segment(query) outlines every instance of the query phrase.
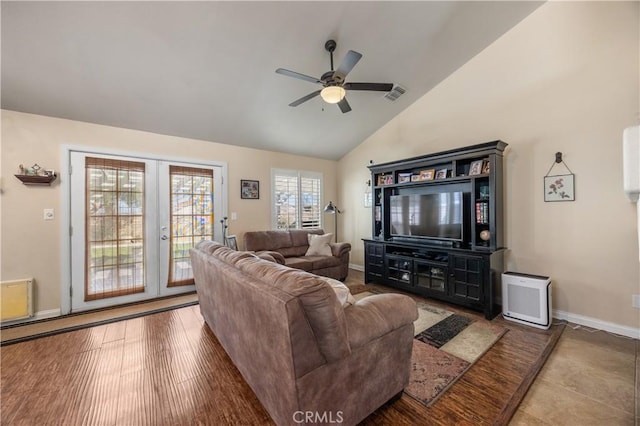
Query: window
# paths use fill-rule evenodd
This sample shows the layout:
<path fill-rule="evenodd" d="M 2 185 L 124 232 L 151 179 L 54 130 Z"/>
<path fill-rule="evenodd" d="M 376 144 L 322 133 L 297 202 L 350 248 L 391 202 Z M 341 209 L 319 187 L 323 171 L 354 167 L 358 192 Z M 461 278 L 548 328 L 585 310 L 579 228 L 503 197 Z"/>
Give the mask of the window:
<path fill-rule="evenodd" d="M 316 229 L 322 227 L 322 173 L 276 169 L 272 169 L 272 195 L 273 213 L 272 218 L 273 228 L 277 230 L 300 229 Z"/>

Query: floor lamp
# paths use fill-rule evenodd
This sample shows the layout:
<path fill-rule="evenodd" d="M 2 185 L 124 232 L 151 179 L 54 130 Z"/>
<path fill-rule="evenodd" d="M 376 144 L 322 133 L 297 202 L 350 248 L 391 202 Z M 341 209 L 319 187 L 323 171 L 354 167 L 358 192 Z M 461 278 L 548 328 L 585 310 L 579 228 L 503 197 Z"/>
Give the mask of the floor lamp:
<path fill-rule="evenodd" d="M 342 213 L 336 206 L 332 204 L 332 200 L 325 206 L 324 211 L 325 213 L 335 215 L 334 218 L 334 232 L 336 243 L 338 242 L 337 225 L 337 223 L 338 219 L 337 214 Z"/>

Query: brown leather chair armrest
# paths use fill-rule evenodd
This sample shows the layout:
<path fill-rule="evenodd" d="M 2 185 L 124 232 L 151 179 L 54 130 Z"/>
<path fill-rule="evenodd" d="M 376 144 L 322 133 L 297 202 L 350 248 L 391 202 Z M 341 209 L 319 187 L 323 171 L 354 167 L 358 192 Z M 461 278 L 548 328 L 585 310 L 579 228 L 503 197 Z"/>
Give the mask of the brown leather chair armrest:
<path fill-rule="evenodd" d="M 257 256 L 264 259 L 269 260 L 273 259 L 275 262 L 283 265 L 285 264 L 285 260 L 284 256 L 280 253 L 275 251 L 260 251 L 255 253 Z M 270 257 L 271 259 L 268 258 Z"/>
<path fill-rule="evenodd" d="M 406 295 L 394 294 L 378 294 L 366 297 L 344 309 L 348 329 L 349 343 L 352 348 L 359 347 L 383 335 L 413 322 L 418 318 L 418 309 L 415 301 Z"/>
<path fill-rule="evenodd" d="M 351 248 L 351 244 L 347 242 L 340 242 L 338 243 L 331 243 L 329 244 L 331 248 L 332 252 L 332 255 L 336 257 L 340 257 L 344 254 L 350 252 Z"/>

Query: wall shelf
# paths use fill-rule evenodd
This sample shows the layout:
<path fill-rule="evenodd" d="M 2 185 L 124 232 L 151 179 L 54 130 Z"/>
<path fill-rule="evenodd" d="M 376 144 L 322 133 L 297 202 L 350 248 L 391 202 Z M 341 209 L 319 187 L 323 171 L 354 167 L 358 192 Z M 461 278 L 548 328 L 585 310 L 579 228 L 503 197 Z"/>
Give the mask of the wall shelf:
<path fill-rule="evenodd" d="M 17 178 L 25 185 L 33 185 L 50 186 L 53 181 L 58 177 L 55 173 L 51 175 L 21 175 L 19 174 L 13 175 Z"/>

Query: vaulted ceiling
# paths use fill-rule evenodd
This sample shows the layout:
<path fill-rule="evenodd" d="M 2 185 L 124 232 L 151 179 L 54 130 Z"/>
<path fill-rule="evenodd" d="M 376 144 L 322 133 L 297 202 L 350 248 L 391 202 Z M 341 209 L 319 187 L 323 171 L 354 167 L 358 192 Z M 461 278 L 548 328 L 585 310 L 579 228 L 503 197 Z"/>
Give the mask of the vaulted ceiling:
<path fill-rule="evenodd" d="M 1 2 L 1 106 L 5 109 L 235 145 L 330 159 L 340 158 L 540 6 L 543 2 L 359 2 L 178 2 Z M 316 84 L 274 73 L 280 67 L 318 78 L 330 68 L 329 54 L 323 47 L 329 38 L 338 41 L 334 57 L 336 68 L 349 49 L 364 55 L 345 79 L 351 82 L 382 82 L 402 85 L 408 91 L 395 102 L 387 101 L 380 92 L 351 91 L 346 94 L 353 111 L 343 114 L 337 106 L 324 103 L 319 96 L 294 108 L 287 104 L 322 87 Z"/>

